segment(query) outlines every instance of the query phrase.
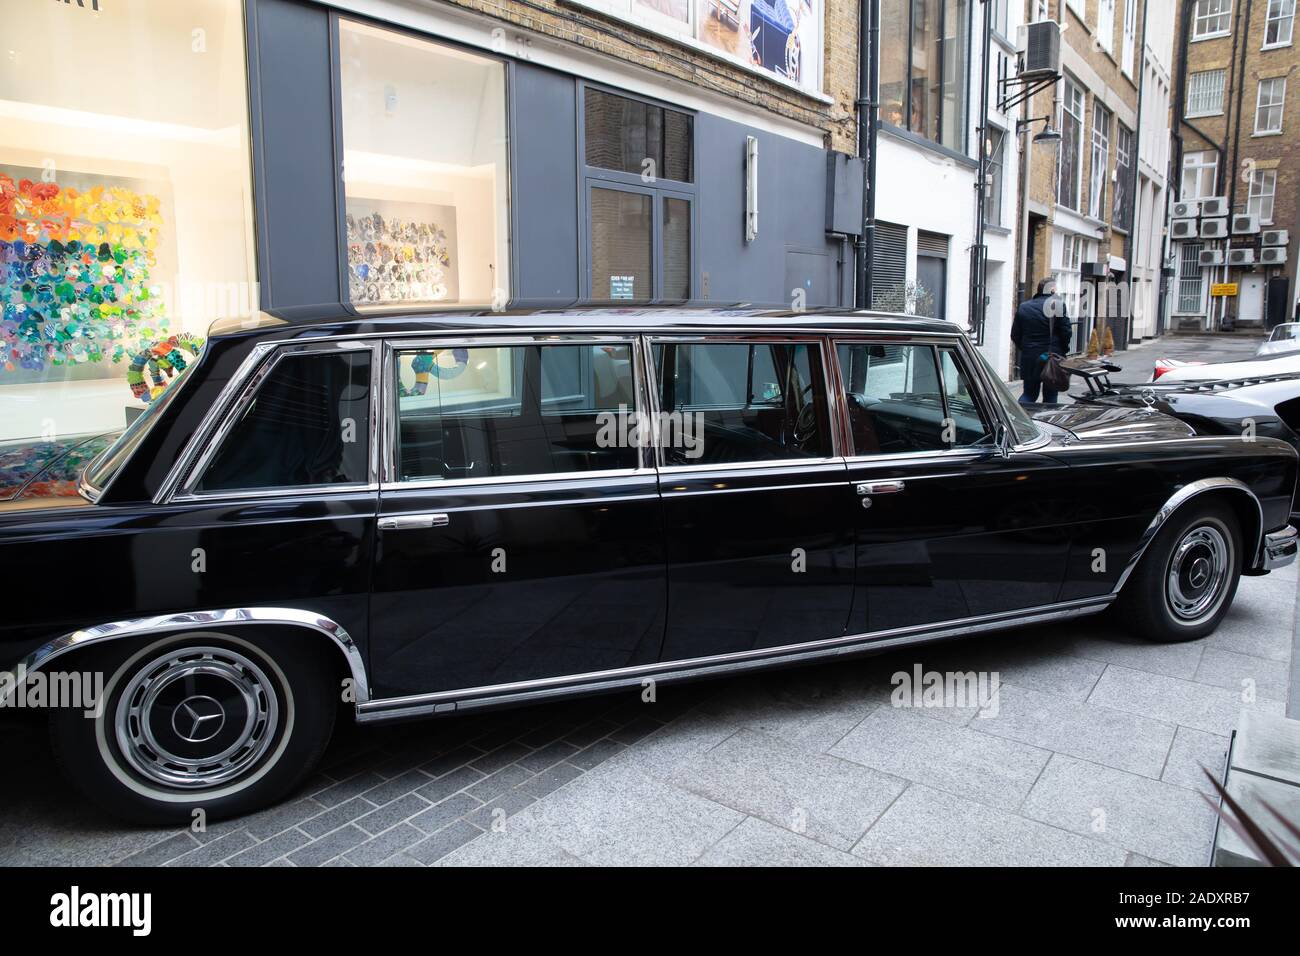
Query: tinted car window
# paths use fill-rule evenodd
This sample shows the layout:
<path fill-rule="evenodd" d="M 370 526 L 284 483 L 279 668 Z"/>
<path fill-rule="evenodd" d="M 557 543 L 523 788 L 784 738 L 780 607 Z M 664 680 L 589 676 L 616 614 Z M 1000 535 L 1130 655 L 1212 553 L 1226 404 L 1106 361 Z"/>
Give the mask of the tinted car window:
<path fill-rule="evenodd" d="M 286 355 L 280 358 L 244 410 L 199 480 L 197 491 L 204 492 L 300 487 L 335 484 L 365 484 L 368 480 L 370 377 L 370 352 L 359 351 L 339 354 Z"/>
<path fill-rule="evenodd" d="M 661 409 L 671 417 L 661 425 L 661 439 L 668 464 L 713 464 L 824 457 L 831 455 L 827 408 L 822 382 L 820 350 L 815 345 L 763 343 L 711 344 L 660 343 L 655 346 L 655 362 L 660 375 Z"/>
<path fill-rule="evenodd" d="M 631 344 L 499 346 L 402 351 L 397 354 L 398 424 L 397 478 L 402 481 L 505 477 L 634 468 L 638 460 L 634 426 L 635 392 Z"/>

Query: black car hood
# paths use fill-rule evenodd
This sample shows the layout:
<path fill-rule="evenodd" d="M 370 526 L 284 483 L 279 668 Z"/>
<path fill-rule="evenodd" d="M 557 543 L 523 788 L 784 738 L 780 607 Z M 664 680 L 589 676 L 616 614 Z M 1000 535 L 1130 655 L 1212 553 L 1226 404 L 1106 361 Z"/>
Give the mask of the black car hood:
<path fill-rule="evenodd" d="M 1091 442 L 1163 440 L 1186 438 L 1197 434 L 1191 426 L 1177 419 L 1148 408 L 1107 407 L 1094 405 L 1074 404 L 1062 406 L 1030 405 L 1026 409 L 1037 420 L 1067 431 L 1078 441 Z"/>

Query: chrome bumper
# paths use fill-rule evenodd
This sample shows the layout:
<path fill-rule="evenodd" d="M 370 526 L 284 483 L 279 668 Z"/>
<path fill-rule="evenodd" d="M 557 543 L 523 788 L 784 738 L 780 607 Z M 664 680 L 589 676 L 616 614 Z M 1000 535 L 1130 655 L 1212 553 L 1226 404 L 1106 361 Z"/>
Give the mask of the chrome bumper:
<path fill-rule="evenodd" d="M 1269 571 L 1290 565 L 1296 559 L 1298 547 L 1300 547 L 1300 535 L 1294 526 L 1289 525 L 1283 529 L 1265 535 L 1261 556 L 1261 570 Z"/>

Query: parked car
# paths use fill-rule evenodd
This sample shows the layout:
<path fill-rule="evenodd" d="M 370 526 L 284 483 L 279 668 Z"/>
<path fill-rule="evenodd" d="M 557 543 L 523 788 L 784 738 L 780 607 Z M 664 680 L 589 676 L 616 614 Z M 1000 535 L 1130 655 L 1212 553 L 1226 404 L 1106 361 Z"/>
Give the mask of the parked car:
<path fill-rule="evenodd" d="M 1282 323 L 1274 327 L 1267 340 L 1260 345 L 1257 351 L 1257 356 L 1269 356 L 1300 351 L 1300 321 L 1299 322 Z"/>
<path fill-rule="evenodd" d="M 957 327 L 938 320 L 864 314 L 648 310 L 344 319 L 213 331 L 203 355 L 73 481 L 10 481 L 0 511 L 0 554 L 7 569 L 28 569 L 0 624 L 0 651 L 18 673 L 102 672 L 105 692 L 93 716 L 59 708 L 50 717 L 54 752 L 70 777 L 103 807 L 131 819 L 160 822 L 235 815 L 284 798 L 319 759 L 341 708 L 361 723 L 427 717 L 790 664 L 1114 610 L 1117 621 L 1156 641 L 1183 641 L 1213 632 L 1231 604 L 1240 574 L 1261 574 L 1295 560 L 1297 531 L 1288 524 L 1298 456 L 1284 441 L 1196 435 L 1186 424 L 1147 409 L 1068 407 L 1030 418 Z M 65 459 L 44 448 L 39 474 Z"/>

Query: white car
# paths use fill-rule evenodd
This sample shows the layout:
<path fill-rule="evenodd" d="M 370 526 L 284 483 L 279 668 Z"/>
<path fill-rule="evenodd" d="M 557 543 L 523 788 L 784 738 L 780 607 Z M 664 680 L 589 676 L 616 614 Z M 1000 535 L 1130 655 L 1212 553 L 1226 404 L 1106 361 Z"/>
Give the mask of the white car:
<path fill-rule="evenodd" d="M 1300 373 L 1300 350 L 1276 355 L 1258 355 L 1253 358 L 1234 362 L 1181 364 L 1163 371 L 1158 377 L 1160 383 L 1212 381 L 1225 381 Z"/>
<path fill-rule="evenodd" d="M 1257 351 L 1257 356 L 1275 355 L 1289 352 L 1300 351 L 1300 322 L 1281 323 L 1273 329 L 1268 339 L 1262 343 Z"/>

